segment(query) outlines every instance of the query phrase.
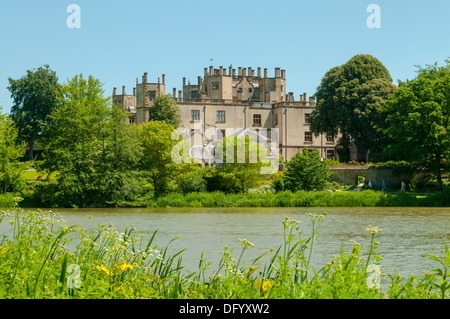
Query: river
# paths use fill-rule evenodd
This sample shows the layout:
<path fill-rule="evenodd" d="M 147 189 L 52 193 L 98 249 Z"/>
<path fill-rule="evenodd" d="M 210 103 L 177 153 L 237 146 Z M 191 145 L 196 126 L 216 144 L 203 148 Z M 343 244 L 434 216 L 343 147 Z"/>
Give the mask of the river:
<path fill-rule="evenodd" d="M 88 227 L 89 223 L 112 224 L 122 233 L 127 225 L 134 225 L 138 231 L 149 235 L 158 230 L 155 242 L 164 247 L 171 239 L 180 236 L 173 244 L 174 249 L 187 249 L 183 254 L 183 264 L 187 270 L 194 271 L 198 270 L 198 263 L 202 252 L 207 260 L 213 263 L 209 269 L 216 270 L 225 245 L 233 249 L 233 255 L 236 260 L 240 252 L 239 239 L 246 239 L 256 246 L 246 251 L 244 262 L 282 244 L 283 238 L 283 229 L 282 224 L 285 216 L 302 221 L 302 228 L 306 236 L 311 233 L 311 223 L 309 214 L 322 214 L 326 211 L 326 216 L 319 229 L 319 236 L 316 240 L 312 257 L 312 266 L 318 270 L 339 253 L 342 244 L 346 252 L 350 251 L 352 241 L 369 248 L 370 236 L 365 229 L 370 225 L 380 227 L 382 231 L 377 238 L 379 242 L 379 251 L 384 258 L 379 263 L 385 273 L 399 272 L 404 278 L 413 273 L 420 276 L 422 271 L 430 272 L 439 265 L 425 255 L 432 254 L 443 257 L 445 253 L 445 244 L 450 241 L 450 208 L 444 208 L 137 208 L 127 209 L 120 209 L 56 209 L 52 210 L 61 214 L 68 225 L 78 224 L 82 227 Z"/>

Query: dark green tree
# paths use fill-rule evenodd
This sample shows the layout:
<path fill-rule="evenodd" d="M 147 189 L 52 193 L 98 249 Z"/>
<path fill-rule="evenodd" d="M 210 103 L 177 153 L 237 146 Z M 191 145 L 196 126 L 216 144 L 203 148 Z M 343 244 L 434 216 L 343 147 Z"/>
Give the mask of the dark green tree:
<path fill-rule="evenodd" d="M 153 100 L 154 104 L 150 111 L 150 120 L 157 121 L 163 121 L 175 127 L 176 128 L 180 126 L 181 122 L 181 117 L 179 113 L 179 110 L 173 98 L 170 94 L 163 94 L 165 95 L 160 95 Z"/>
<path fill-rule="evenodd" d="M 317 105 L 311 116 L 311 131 L 317 134 L 324 133 L 333 136 L 342 135 L 339 143 L 343 151 L 340 155 L 341 160 L 345 161 L 349 160 L 348 145 L 352 140 L 372 150 L 375 142 L 380 138 L 373 126 L 379 122 L 379 111 L 396 87 L 392 83 L 392 79 L 386 67 L 377 59 L 370 55 L 356 55 L 343 65 L 334 67 L 328 71 L 322 79 L 316 93 Z"/>
<path fill-rule="evenodd" d="M 55 72 L 50 69 L 48 65 L 44 65 L 36 70 L 28 70 L 26 75 L 16 80 L 9 78 L 9 84 L 8 89 L 11 93 L 13 101 L 13 105 L 11 109 L 11 117 L 19 130 L 18 140 L 27 142 L 29 150 L 28 156 L 31 161 L 34 157 L 34 143 L 39 140 L 42 130 L 42 123 L 47 123 L 47 117 L 53 110 L 55 106 L 57 91 L 59 87 L 58 83 L 58 79 Z"/>
<path fill-rule="evenodd" d="M 81 74 L 75 76 L 62 86 L 57 97 L 57 105 L 44 129 L 42 143 L 44 150 L 44 164 L 42 168 L 47 169 L 51 172 L 57 172 L 57 182 L 55 195 L 60 201 L 59 205 L 70 206 L 82 206 L 115 204 L 123 200 L 127 185 L 126 181 L 132 179 L 127 174 L 137 167 L 141 154 L 135 126 L 126 123 L 126 114 L 123 109 L 116 105 L 111 107 L 110 98 L 104 97 L 103 83 L 92 76 L 85 78 Z"/>
<path fill-rule="evenodd" d="M 286 170 L 283 179 L 284 189 L 294 192 L 303 190 L 307 191 L 316 190 L 323 190 L 327 184 L 332 175 L 328 168 L 326 162 L 321 159 L 319 151 L 316 148 L 310 151 L 305 148 L 300 152 L 298 152 L 286 165 Z"/>
<path fill-rule="evenodd" d="M 416 79 L 399 82 L 399 88 L 388 100 L 380 113 L 383 120 L 377 127 L 386 136 L 384 153 L 392 160 L 405 160 L 411 163 L 420 170 L 431 172 L 437 180 L 437 189 L 443 189 L 442 173 L 448 169 L 450 157 L 450 62 L 448 59 L 444 66 L 438 68 L 437 64 L 423 68 L 419 67 Z"/>

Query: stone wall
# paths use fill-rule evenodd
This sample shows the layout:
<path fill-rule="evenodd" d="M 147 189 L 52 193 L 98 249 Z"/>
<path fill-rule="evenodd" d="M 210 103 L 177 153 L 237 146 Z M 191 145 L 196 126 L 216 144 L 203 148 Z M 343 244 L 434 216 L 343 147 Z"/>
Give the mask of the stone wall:
<path fill-rule="evenodd" d="M 401 183 L 401 178 L 393 175 L 392 172 L 392 168 L 387 167 L 383 166 L 334 166 L 330 167 L 330 171 L 334 173 L 331 180 L 348 185 L 351 184 L 356 186 L 358 176 L 364 176 L 367 183 L 370 179 L 374 185 L 381 185 L 382 181 L 385 181 L 386 185 L 395 186 L 399 186 Z"/>

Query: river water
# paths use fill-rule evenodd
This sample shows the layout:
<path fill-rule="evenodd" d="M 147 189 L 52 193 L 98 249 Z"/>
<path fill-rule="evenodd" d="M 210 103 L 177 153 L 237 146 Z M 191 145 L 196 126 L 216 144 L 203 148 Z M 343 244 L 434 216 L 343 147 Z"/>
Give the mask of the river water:
<path fill-rule="evenodd" d="M 338 254 L 342 246 L 348 253 L 351 249 L 351 243 L 355 242 L 367 248 L 370 244 L 370 236 L 366 230 L 369 225 L 380 227 L 382 231 L 377 238 L 379 242 L 379 251 L 384 258 L 379 262 L 384 273 L 392 273 L 396 271 L 405 277 L 413 273 L 420 276 L 422 271 L 430 272 L 439 265 L 425 254 L 433 254 L 443 258 L 445 251 L 445 244 L 450 241 L 450 208 L 444 208 L 222 208 L 137 208 L 123 209 L 57 209 L 52 211 L 60 213 L 68 225 L 78 224 L 82 227 L 88 228 L 90 223 L 112 224 L 122 233 L 127 225 L 135 226 L 138 232 L 150 235 L 158 229 L 155 243 L 165 247 L 174 238 L 182 236 L 172 243 L 174 249 L 184 249 L 182 264 L 189 271 L 197 271 L 201 253 L 212 265 L 208 268 L 216 270 L 226 244 L 233 249 L 233 255 L 236 260 L 240 253 L 239 239 L 246 239 L 256 245 L 245 252 L 244 260 L 247 264 L 253 258 L 265 252 L 270 252 L 270 247 L 276 249 L 283 241 L 283 221 L 286 216 L 300 221 L 306 238 L 311 232 L 311 222 L 309 214 L 326 214 L 324 221 L 320 224 L 319 235 L 314 245 L 311 264 L 317 270 L 333 259 Z"/>

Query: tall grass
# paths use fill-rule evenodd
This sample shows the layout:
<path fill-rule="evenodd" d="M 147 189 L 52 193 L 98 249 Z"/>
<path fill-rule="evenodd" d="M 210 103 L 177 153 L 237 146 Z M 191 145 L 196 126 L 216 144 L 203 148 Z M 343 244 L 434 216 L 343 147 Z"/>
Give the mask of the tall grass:
<path fill-rule="evenodd" d="M 424 195 L 419 195 L 408 193 L 384 193 L 380 191 L 376 191 L 366 190 L 361 192 L 343 191 L 333 192 L 327 191 L 309 192 L 303 191 L 294 193 L 285 191 L 277 193 L 271 193 L 255 194 L 251 193 L 245 194 L 226 194 L 218 192 L 210 193 L 191 193 L 186 195 L 178 194 L 170 194 L 158 198 L 150 202 L 148 206 L 157 207 L 417 207 L 424 206 L 437 207 L 450 206 L 450 188 L 440 192 L 432 193 Z"/>
<path fill-rule="evenodd" d="M 139 233 L 131 226 L 120 232 L 111 225 L 92 225 L 86 229 L 67 225 L 59 214 L 41 211 L 27 212 L 16 210 L 0 212 L 0 223 L 7 222 L 11 230 L 4 234 L 0 242 L 0 298 L 77 298 L 81 299 L 114 298 L 193 298 L 197 299 L 292 298 L 448 298 L 450 285 L 449 276 L 450 253 L 447 246 L 445 258 L 429 255 L 440 266 L 431 274 L 427 274 L 422 278 L 415 277 L 403 278 L 396 274 L 383 274 L 377 270 L 377 264 L 382 257 L 377 252 L 377 239 L 381 230 L 375 227 L 367 227 L 370 237 L 369 249 L 355 242 L 350 253 L 344 253 L 344 246 L 338 255 L 320 269 L 313 269 L 310 264 L 311 257 L 317 247 L 315 242 L 325 215 L 311 215 L 312 231 L 310 235 L 305 235 L 301 222 L 287 217 L 283 223 L 283 239 L 278 248 L 270 250 L 247 263 L 243 262 L 246 251 L 253 248 L 253 244 L 245 239 L 240 239 L 241 248 L 236 255 L 225 245 L 221 260 L 210 275 L 206 275 L 212 265 L 202 254 L 196 273 L 183 271 L 182 257 L 185 250 L 171 249 L 171 242 L 160 248 L 153 243 L 157 232 L 148 237 Z M 381 287 L 381 277 L 391 283 Z M 263 262 L 263 256 L 268 256 L 270 260 Z"/>

